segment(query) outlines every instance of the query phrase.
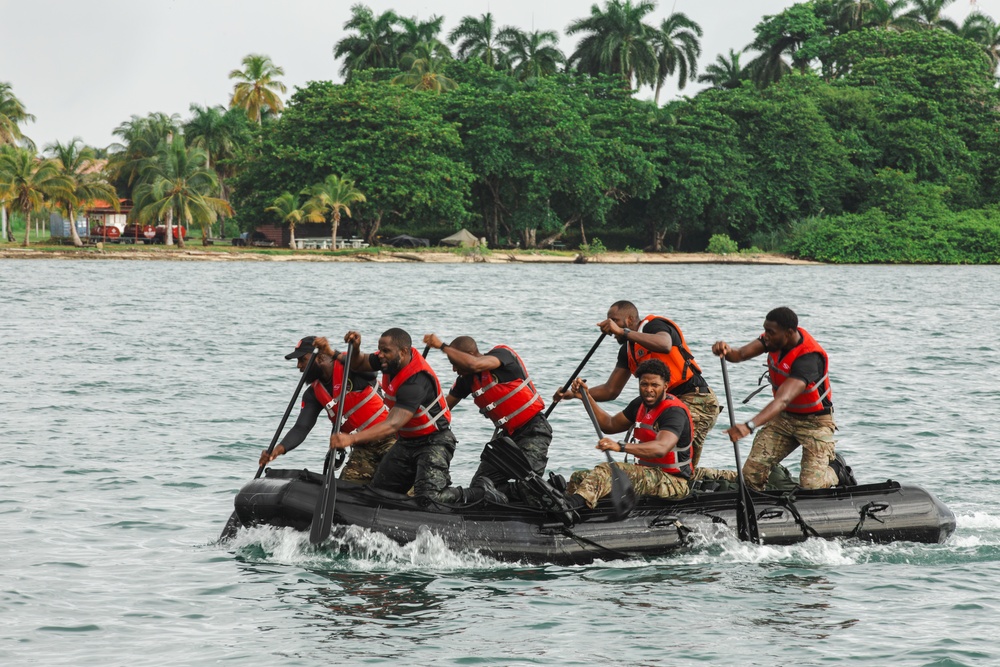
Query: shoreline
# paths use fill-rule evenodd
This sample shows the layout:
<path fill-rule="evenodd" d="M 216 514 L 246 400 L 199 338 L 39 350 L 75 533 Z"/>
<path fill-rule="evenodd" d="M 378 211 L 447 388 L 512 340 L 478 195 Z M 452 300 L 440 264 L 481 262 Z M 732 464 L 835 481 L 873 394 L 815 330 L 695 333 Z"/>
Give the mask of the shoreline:
<path fill-rule="evenodd" d="M 456 253 L 447 250 L 437 251 L 408 252 L 404 250 L 387 250 L 352 252 L 297 251 L 242 249 L 209 250 L 200 248 L 181 248 L 119 246 L 104 249 L 88 246 L 81 248 L 42 248 L 0 247 L 0 259 L 118 260 L 123 261 L 190 261 L 311 262 L 398 263 L 426 263 L 443 264 L 466 263 L 503 264 L 572 264 L 576 263 L 609 264 L 707 264 L 820 265 L 824 263 L 807 260 L 802 260 L 772 253 L 721 255 L 706 253 L 641 253 L 609 252 L 580 261 L 581 254 L 568 251 L 563 253 L 495 250 L 486 255 Z"/>

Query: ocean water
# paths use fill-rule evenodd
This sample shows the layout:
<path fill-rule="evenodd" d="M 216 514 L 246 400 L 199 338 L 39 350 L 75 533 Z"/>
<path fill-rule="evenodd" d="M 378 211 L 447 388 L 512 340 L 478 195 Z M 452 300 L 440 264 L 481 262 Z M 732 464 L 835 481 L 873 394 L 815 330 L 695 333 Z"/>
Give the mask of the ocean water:
<path fill-rule="evenodd" d="M 1000 271 L 995 267 L 870 267 L 697 265 L 407 265 L 0 260 L 0 619 L 0 665 L 587 665 L 1000 665 L 1000 480 L 995 468 L 1000 404 Z M 770 307 L 790 305 L 830 353 L 841 450 L 863 483 L 891 478 L 925 486 L 951 507 L 959 520 L 956 535 L 942 545 L 811 540 L 790 547 L 748 546 L 725 534 L 702 536 L 690 550 L 669 557 L 565 567 L 496 562 L 480 554 L 449 551 L 433 533 L 402 546 L 361 530 L 350 536 L 350 549 L 309 547 L 307 536 L 285 529 L 251 528 L 226 545 L 215 544 L 238 488 L 252 477 L 299 377 L 283 356 L 302 335 L 361 331 L 366 351 L 389 326 L 402 326 L 413 334 L 474 335 L 482 347 L 502 342 L 517 348 L 545 397 L 563 383 L 592 344 L 609 303 L 624 297 L 680 323 L 710 383 L 722 397 L 721 371 L 708 348 L 717 339 L 743 344 L 756 336 Z M 564 473 L 601 462 L 579 403 L 556 407 L 549 468 Z M 452 468 L 456 484 L 468 483 L 491 427 L 464 402 L 455 412 L 454 429 L 460 443 Z M 329 427 L 318 425 L 305 443 L 280 461 L 283 467 L 320 468 Z M 706 465 L 732 467 L 724 413 L 702 456 Z M 736 399 L 755 389 L 762 367 L 752 361 L 729 368 Z M 613 368 L 616 347 L 608 340 L 583 374 L 595 385 Z M 447 385 L 453 376 L 441 355 L 429 359 Z M 737 412 L 746 419 L 763 405 L 763 395 Z M 636 392 L 631 383 L 617 405 Z"/>

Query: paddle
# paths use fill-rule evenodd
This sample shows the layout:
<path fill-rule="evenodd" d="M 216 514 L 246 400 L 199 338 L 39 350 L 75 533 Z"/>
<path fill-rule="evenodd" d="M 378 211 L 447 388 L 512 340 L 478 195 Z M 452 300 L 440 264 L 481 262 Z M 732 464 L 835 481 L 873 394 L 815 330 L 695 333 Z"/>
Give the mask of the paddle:
<path fill-rule="evenodd" d="M 759 544 L 760 540 L 756 514 L 751 495 L 749 490 L 746 486 L 742 470 L 742 464 L 738 442 L 733 442 L 738 482 L 738 490 L 736 507 L 737 523 L 737 533 L 740 540 Z M 728 374 L 727 362 L 724 355 L 720 357 L 724 381 L 730 425 L 731 429 L 735 424 L 735 417 Z"/>
<path fill-rule="evenodd" d="M 288 419 L 291 411 L 298 399 L 299 395 L 314 362 L 317 357 L 315 347 L 312 351 L 311 356 L 298 382 L 292 397 L 276 430 L 271 440 L 266 454 L 271 454 Z M 239 520 L 235 511 L 234 511 L 227 522 L 221 534 L 219 539 L 222 540 L 232 536 L 238 527 Z M 267 463 L 260 465 L 254 479 L 258 479 L 264 472 Z"/>
<path fill-rule="evenodd" d="M 606 335 L 602 333 L 593 345 L 587 354 L 567 381 L 563 386 L 561 391 L 566 392 L 585 366 L 601 343 L 605 339 Z M 544 414 L 546 418 L 550 415 L 557 403 L 553 401 L 549 406 Z"/>
<path fill-rule="evenodd" d="M 314 545 L 318 545 L 327 539 L 330 535 L 337 490 L 336 465 L 331 462 L 326 471 L 323 488 L 314 511 L 310 534 L 310 542 Z M 336 415 L 334 422 L 334 433 L 340 434 L 344 406 L 354 348 L 351 344 L 347 349 L 341 386 L 339 394 Z"/>
<path fill-rule="evenodd" d="M 614 460 L 609 450 L 604 450 L 611 473 L 611 497 L 616 519 L 623 519 L 635 505 L 635 492 L 631 481 L 623 470 L 614 465 Z M 604 437 L 586 389 L 584 387 L 582 401 L 593 424 L 599 440 Z"/>

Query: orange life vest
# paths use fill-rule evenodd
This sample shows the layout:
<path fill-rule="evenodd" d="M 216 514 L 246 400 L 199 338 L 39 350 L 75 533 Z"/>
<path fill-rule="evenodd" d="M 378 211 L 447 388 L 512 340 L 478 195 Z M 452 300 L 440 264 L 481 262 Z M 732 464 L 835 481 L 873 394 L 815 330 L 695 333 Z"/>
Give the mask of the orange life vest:
<path fill-rule="evenodd" d="M 390 409 L 395 405 L 397 389 L 409 379 L 420 372 L 425 372 L 432 378 L 438 395 L 431 405 L 420 407 L 409 421 L 400 428 L 398 433 L 401 438 L 414 439 L 432 434 L 440 430 L 437 425 L 442 413 L 448 425 L 450 425 L 451 415 L 439 381 L 434 371 L 416 349 L 411 347 L 411 361 L 397 374 L 390 380 L 384 371 L 381 380 L 385 403 Z"/>
<path fill-rule="evenodd" d="M 780 351 L 768 352 L 768 371 L 773 393 L 776 395 L 779 387 L 788 379 L 791 367 L 795 360 L 805 354 L 819 353 L 823 360 L 823 376 L 816 382 L 807 385 L 805 390 L 788 404 L 785 411 L 796 414 L 810 414 L 823 411 L 825 407 L 823 403 L 824 399 L 831 399 L 831 388 L 829 380 L 829 361 L 827 353 L 807 331 L 800 327 L 798 331 L 802 340 L 779 360 Z"/>
<path fill-rule="evenodd" d="M 360 432 L 385 420 L 388 410 L 373 386 L 368 385 L 358 390 L 354 390 L 349 379 L 348 390 L 345 396 L 341 432 L 350 433 Z M 317 399 L 326 411 L 331 421 L 336 420 L 337 400 L 340 393 L 344 367 L 339 361 L 335 361 L 333 367 L 333 396 L 331 396 L 321 382 L 315 380 L 311 385 Z"/>
<path fill-rule="evenodd" d="M 658 359 L 666 365 L 670 373 L 670 382 L 668 390 L 679 386 L 692 378 L 695 372 L 702 372 L 686 343 L 680 328 L 672 321 L 662 316 L 648 315 L 642 321 L 637 331 L 642 333 L 647 323 L 655 319 L 665 322 L 676 330 L 681 341 L 681 346 L 673 346 L 668 353 L 653 352 L 642 346 L 630 341 L 626 343 L 627 359 L 630 373 L 634 375 L 639 365 L 644 361 L 651 359 Z"/>
<path fill-rule="evenodd" d="M 476 405 L 480 408 L 480 412 L 492 421 L 497 428 L 502 427 L 510 435 L 544 409 L 544 403 L 529 376 L 523 361 L 513 349 L 499 344 L 495 349 L 499 348 L 509 351 L 515 358 L 524 376 L 522 379 L 500 383 L 489 370 L 473 376 L 471 394 Z"/>
<path fill-rule="evenodd" d="M 694 433 L 694 425 L 689 409 L 682 401 L 669 393 L 665 393 L 663 400 L 651 409 L 647 409 L 644 402 L 640 407 L 637 413 L 633 436 L 640 442 L 649 442 L 655 440 L 659 432 L 655 422 L 666 409 L 677 407 L 683 408 L 689 423 L 689 438 L 687 442 L 678 441 L 674 448 L 664 456 L 656 459 L 648 459 L 638 456 L 636 458 L 639 464 L 653 467 L 657 467 L 670 474 L 690 479 L 693 473 L 691 461 L 691 439 Z"/>

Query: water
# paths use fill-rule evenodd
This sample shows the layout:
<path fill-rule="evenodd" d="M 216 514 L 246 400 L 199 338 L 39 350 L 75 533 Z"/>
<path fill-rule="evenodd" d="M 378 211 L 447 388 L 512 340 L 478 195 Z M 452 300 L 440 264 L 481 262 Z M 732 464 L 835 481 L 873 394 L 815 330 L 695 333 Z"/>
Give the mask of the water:
<path fill-rule="evenodd" d="M 0 557 L 0 665 L 19 665 L 402 664 L 411 665 L 819 665 L 823 664 L 968 665 L 1000 663 L 996 626 L 1000 591 L 1000 488 L 995 471 L 999 380 L 1000 275 L 996 267 L 564 266 L 147 263 L 0 260 L 0 490 Z M 266 527 L 247 531 L 226 547 L 214 544 L 240 485 L 251 478 L 298 380 L 293 365 L 281 358 L 301 335 L 361 330 L 366 350 L 388 326 L 402 326 L 414 334 L 475 335 L 482 346 L 503 342 L 517 348 L 545 396 L 563 382 L 598 335 L 594 325 L 620 297 L 678 321 L 721 398 L 721 371 L 707 349 L 717 338 L 744 344 L 760 332 L 764 313 L 775 305 L 791 305 L 830 353 L 842 451 L 862 482 L 895 478 L 928 487 L 956 512 L 959 531 L 944 545 L 808 541 L 791 547 L 750 546 L 724 536 L 707 536 L 689 552 L 650 561 L 617 561 L 576 568 L 498 563 L 480 555 L 449 552 L 433 534 L 401 547 L 373 534 L 354 535 L 351 554 L 309 548 L 306 535 Z M 584 410 L 567 404 L 555 410 L 551 468 L 564 473 L 599 463 Z M 459 445 L 452 471 L 458 484 L 469 481 L 490 428 L 471 406 L 461 405 L 454 416 Z M 317 427 L 306 443 L 281 461 L 287 466 L 319 468 L 327 429 Z M 722 435 L 725 413 L 702 458 L 707 466 L 732 467 L 732 449 Z M 734 394 L 740 399 L 755 387 L 761 366 L 750 362 L 730 368 Z M 604 380 L 614 364 L 614 346 L 608 341 L 584 373 L 592 384 Z M 452 378 L 441 355 L 429 358 L 442 377 Z M 764 403 L 759 399 L 738 412 L 745 420 Z"/>

